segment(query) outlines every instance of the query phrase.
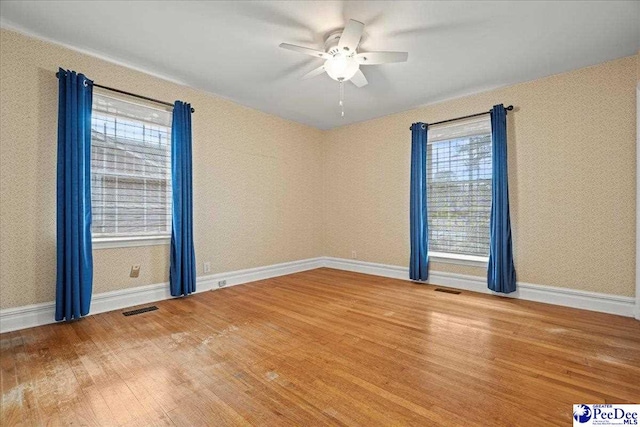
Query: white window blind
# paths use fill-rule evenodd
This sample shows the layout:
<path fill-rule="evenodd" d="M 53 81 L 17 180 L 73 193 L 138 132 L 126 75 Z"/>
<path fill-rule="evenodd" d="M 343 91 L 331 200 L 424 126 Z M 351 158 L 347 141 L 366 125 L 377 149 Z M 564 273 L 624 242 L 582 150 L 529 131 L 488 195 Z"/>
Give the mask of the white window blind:
<path fill-rule="evenodd" d="M 172 117 L 170 112 L 114 98 L 94 92 L 92 110 L 92 162 L 92 233 L 94 237 L 168 236 L 171 232 L 171 125 Z"/>
<path fill-rule="evenodd" d="M 487 257 L 489 252 L 489 224 L 491 205 L 491 179 L 492 171 L 491 126 L 489 116 L 478 119 L 455 122 L 451 124 L 429 128 L 428 139 L 428 162 L 427 166 L 429 239 L 429 252 L 468 255 Z"/>

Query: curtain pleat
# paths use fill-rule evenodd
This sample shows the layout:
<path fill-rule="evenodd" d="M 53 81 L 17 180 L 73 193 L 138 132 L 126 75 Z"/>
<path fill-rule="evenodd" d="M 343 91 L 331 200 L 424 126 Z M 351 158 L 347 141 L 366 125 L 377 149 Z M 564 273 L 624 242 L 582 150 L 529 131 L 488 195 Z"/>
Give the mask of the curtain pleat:
<path fill-rule="evenodd" d="M 58 132 L 57 178 L 57 260 L 55 321 L 76 319 L 89 313 L 92 293 L 93 269 L 91 231 L 91 130 L 92 82 L 83 75 L 75 72 L 59 69 L 58 76 L 59 84 Z"/>
<path fill-rule="evenodd" d="M 428 280 L 428 228 L 427 205 L 427 178 L 426 174 L 427 160 L 427 125 L 423 123 L 414 123 L 411 128 L 412 134 L 411 163 L 410 202 L 410 242 L 411 246 L 409 272 L 411 280 L 422 281 Z"/>
<path fill-rule="evenodd" d="M 180 101 L 176 101 L 173 109 L 171 162 L 172 168 L 172 194 L 173 198 L 172 213 L 172 230 L 170 260 L 170 287 L 171 295 L 176 296 L 187 295 L 196 291 L 196 264 L 193 237 L 193 203 L 192 180 L 192 143 L 191 120 L 191 105 Z"/>
<path fill-rule="evenodd" d="M 501 104 L 493 107 L 491 111 L 492 139 L 492 200 L 490 222 L 490 249 L 488 267 L 488 288 L 496 292 L 509 293 L 516 291 L 516 273 L 512 251 L 512 241 L 509 206 L 508 177 L 507 142 L 506 112 L 505 107 Z"/>

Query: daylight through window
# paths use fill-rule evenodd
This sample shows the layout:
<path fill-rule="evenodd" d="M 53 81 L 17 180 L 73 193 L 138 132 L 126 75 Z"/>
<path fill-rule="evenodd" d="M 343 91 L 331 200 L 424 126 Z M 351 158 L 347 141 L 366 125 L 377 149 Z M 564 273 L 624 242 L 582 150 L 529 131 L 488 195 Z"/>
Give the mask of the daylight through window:
<path fill-rule="evenodd" d="M 171 233 L 171 112 L 94 93 L 93 97 L 91 154 L 92 182 L 92 229 L 93 237 L 167 236 Z"/>
<path fill-rule="evenodd" d="M 444 126 L 429 128 L 428 139 L 427 179 L 428 191 L 429 252 L 435 252 L 486 257 L 489 251 L 489 224 L 491 205 L 491 181 L 492 169 L 491 128 L 489 116 L 479 119 L 462 121 Z"/>

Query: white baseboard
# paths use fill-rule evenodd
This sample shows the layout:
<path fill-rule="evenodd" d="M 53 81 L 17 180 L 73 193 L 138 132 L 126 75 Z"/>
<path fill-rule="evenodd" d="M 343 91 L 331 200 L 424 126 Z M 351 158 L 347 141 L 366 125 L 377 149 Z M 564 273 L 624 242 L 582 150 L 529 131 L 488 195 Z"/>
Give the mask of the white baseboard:
<path fill-rule="evenodd" d="M 354 260 L 328 257 L 314 258 L 197 277 L 197 293 L 217 289 L 219 280 L 226 280 L 226 287 L 257 281 L 318 268 L 326 267 L 404 280 L 409 280 L 408 268 Z M 519 282 L 517 291 L 508 295 L 510 297 L 613 314 L 640 319 L 640 308 L 635 306 L 635 298 L 524 283 Z M 163 300 L 171 298 L 168 282 L 96 294 L 92 298 L 91 314 L 95 314 Z M 0 310 L 0 333 L 8 332 L 53 323 L 55 307 L 54 302 L 50 302 Z M 432 271 L 430 275 L 429 283 L 471 291 L 504 296 L 488 290 L 484 278 L 444 272 Z"/>
<path fill-rule="evenodd" d="M 629 297 L 562 288 L 519 282 L 516 291 L 507 295 L 493 292 L 487 288 L 486 280 L 482 277 L 457 274 L 445 272 L 431 271 L 428 283 L 443 286 L 506 297 L 515 298 L 600 312 L 638 318 L 638 308 L 635 304 L 635 298 Z M 398 279 L 409 280 L 409 272 L 407 267 L 396 266 L 338 258 L 325 257 L 325 266 L 327 267 L 369 274 Z"/>
<path fill-rule="evenodd" d="M 226 287 L 267 279 L 323 267 L 324 265 L 324 257 L 313 258 L 259 267 L 246 269 L 223 273 L 219 273 L 207 276 L 203 276 L 198 278 L 197 288 L 199 292 L 218 288 L 218 282 L 221 280 L 226 280 Z"/>
<path fill-rule="evenodd" d="M 197 292 L 209 291 L 218 288 L 218 281 L 225 280 L 227 287 L 318 268 L 324 266 L 324 259 L 320 257 L 234 271 L 198 277 L 196 286 Z M 95 294 L 92 298 L 90 315 L 121 309 L 137 305 L 150 303 L 172 298 L 170 294 L 168 282 Z M 54 323 L 55 307 L 55 302 L 44 303 L 0 310 L 0 333 L 13 331 L 47 324 Z"/>

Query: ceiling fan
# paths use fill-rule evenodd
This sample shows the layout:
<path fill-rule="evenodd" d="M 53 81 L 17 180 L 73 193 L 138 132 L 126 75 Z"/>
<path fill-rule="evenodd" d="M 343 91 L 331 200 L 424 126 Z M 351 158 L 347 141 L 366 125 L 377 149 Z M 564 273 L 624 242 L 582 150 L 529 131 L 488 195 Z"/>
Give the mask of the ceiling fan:
<path fill-rule="evenodd" d="M 325 72 L 333 79 L 340 83 L 340 106 L 343 107 L 343 83 L 350 80 L 355 86 L 360 87 L 367 85 L 368 81 L 360 69 L 360 65 L 376 65 L 397 62 L 406 62 L 408 58 L 408 52 L 357 52 L 364 30 L 364 23 L 351 19 L 344 29 L 330 33 L 326 39 L 323 51 L 285 43 L 281 43 L 279 47 L 301 53 L 320 58 L 325 60 L 324 64 L 304 75 L 302 79 L 312 78 Z M 344 109 L 341 114 L 344 116 Z"/>

